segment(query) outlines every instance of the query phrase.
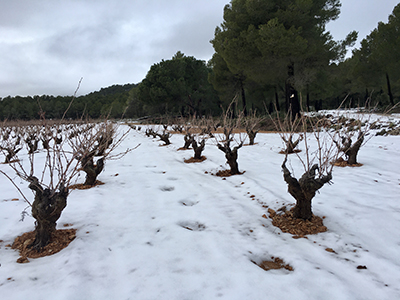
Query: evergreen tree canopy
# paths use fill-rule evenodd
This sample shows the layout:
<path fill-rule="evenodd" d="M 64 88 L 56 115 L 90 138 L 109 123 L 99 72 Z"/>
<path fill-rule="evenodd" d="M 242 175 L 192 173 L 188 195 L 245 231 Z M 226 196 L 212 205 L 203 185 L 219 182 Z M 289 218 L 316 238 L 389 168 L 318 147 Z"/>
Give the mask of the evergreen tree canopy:
<path fill-rule="evenodd" d="M 148 111 L 154 113 L 172 113 L 185 115 L 188 114 L 195 114 L 199 116 L 205 113 L 209 113 L 218 109 L 218 102 L 212 86 L 208 81 L 208 76 L 211 70 L 206 65 L 204 61 L 198 60 L 193 57 L 185 56 L 182 52 L 177 52 L 171 60 L 163 60 L 159 63 L 152 65 L 144 80 L 139 84 L 136 96 L 143 103 Z"/>
<path fill-rule="evenodd" d="M 356 32 L 350 33 L 345 41 L 335 42 L 329 32 L 325 32 L 325 25 L 338 17 L 341 5 L 339 0 L 232 0 L 224 9 L 224 22 L 215 31 L 215 36 L 212 43 L 216 52 L 223 58 L 231 72 L 235 74 L 243 73 L 245 77 L 261 84 L 278 84 L 285 81 L 286 89 L 286 99 L 298 102 L 296 88 L 303 88 L 316 79 L 319 71 L 328 66 L 333 60 L 340 60 L 344 58 L 346 47 L 354 42 L 357 36 Z M 292 107 L 297 103 L 291 103 Z"/>
<path fill-rule="evenodd" d="M 378 91 L 385 88 L 389 98 L 391 105 L 394 105 L 394 99 L 392 87 L 396 94 L 400 92 L 400 75 L 398 70 L 400 69 L 400 3 L 394 9 L 392 13 L 389 17 L 388 23 L 380 22 L 377 28 L 372 31 L 366 38 L 362 40 L 360 49 L 354 51 L 352 59 L 354 62 L 354 82 L 358 84 L 358 89 L 366 89 Z"/>
<path fill-rule="evenodd" d="M 54 96 L 44 95 L 40 96 L 36 95 L 32 97 L 31 96 L 23 97 L 19 96 L 11 97 L 6 97 L 0 100 L 0 120 L 20 119 L 23 120 L 38 119 L 42 116 L 48 119 L 59 119 L 63 117 L 64 113 L 66 118 L 77 119 L 89 117 L 94 118 L 106 117 L 113 118 L 121 118 L 125 110 L 130 90 L 136 85 L 133 84 L 127 84 L 123 85 L 114 85 L 86 95 L 77 97 L 72 102 L 72 96 Z"/>

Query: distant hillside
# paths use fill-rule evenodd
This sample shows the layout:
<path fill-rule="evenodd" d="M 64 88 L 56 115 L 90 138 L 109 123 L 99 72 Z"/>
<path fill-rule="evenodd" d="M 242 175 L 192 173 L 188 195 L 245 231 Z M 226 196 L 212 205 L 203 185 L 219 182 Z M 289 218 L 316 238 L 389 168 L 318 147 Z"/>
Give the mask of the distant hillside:
<path fill-rule="evenodd" d="M 103 95 L 101 96 L 106 96 L 118 94 L 128 92 L 134 87 L 137 85 L 135 84 L 126 84 L 124 85 L 113 85 L 105 88 L 101 88 L 100 91 L 96 91 L 80 97 L 85 97 L 94 94 Z"/>
<path fill-rule="evenodd" d="M 77 119 L 82 117 L 97 118 L 107 116 L 111 118 L 120 118 L 126 109 L 130 91 L 137 85 L 133 84 L 126 84 L 124 85 L 113 85 L 85 95 L 77 97 L 73 102 L 66 114 L 67 118 Z M 23 120 L 36 119 L 40 118 L 40 111 L 44 112 L 47 119 L 57 119 L 61 118 L 72 100 L 72 96 L 51 96 L 47 95 L 37 96 L 18 97 L 7 97 L 0 100 L 0 119 L 3 120 L 7 119 L 10 120 L 22 119 Z"/>

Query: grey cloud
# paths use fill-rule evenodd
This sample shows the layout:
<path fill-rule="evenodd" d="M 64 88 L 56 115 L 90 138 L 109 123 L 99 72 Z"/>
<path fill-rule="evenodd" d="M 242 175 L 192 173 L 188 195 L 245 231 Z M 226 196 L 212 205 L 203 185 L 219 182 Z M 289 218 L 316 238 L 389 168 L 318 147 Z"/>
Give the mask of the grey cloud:
<path fill-rule="evenodd" d="M 203 59 L 211 58 L 213 51 L 208 42 L 213 31 L 205 30 L 201 20 L 207 20 L 207 24 L 212 23 L 212 29 L 222 21 L 222 10 L 226 0 L 174 0 L 170 1 L 156 0 L 126 0 L 118 1 L 104 0 L 96 1 L 73 0 L 65 1 L 43 0 L 14 0 L 2 10 L 0 5 L 0 30 L 8 34 L 0 40 L 0 62 L 3 67 L 0 71 L 0 97 L 8 95 L 45 94 L 71 94 L 80 77 L 84 77 L 80 92 L 85 93 L 110 85 L 118 83 L 138 82 L 143 79 L 151 65 L 161 60 L 170 58 L 176 51 L 180 50 Z"/>
<path fill-rule="evenodd" d="M 209 41 L 213 38 L 214 30 L 222 21 L 223 9 L 230 0 L 95 0 L 12 0 L 14 1 L 0 1 L 0 98 L 9 95 L 59 94 L 64 95 L 73 93 L 80 78 L 84 77 L 79 93 L 84 94 L 114 84 L 138 83 L 145 77 L 151 65 L 165 59 L 169 59 L 178 51 L 203 60 L 210 59 L 214 51 Z M 395 0 L 387 0 L 378 3 L 373 0 L 365 0 L 363 6 L 386 8 L 388 12 L 377 20 L 387 21 L 387 16 L 396 4 L 389 3 Z M 348 32 L 354 28 L 339 18 L 332 31 L 334 37 L 339 36 L 337 29 Z M 348 3 L 359 3 L 359 0 L 347 0 L 343 5 L 343 10 L 350 9 L 350 15 L 358 11 Z M 376 26 L 375 22 L 361 25 L 371 31 Z M 354 17 L 350 18 L 351 22 L 355 22 Z"/>

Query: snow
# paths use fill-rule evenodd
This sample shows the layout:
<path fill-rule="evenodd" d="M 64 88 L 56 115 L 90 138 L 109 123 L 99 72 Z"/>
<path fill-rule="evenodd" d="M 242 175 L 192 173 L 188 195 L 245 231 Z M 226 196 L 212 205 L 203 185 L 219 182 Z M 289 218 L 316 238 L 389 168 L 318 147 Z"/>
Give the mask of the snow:
<path fill-rule="evenodd" d="M 87 190 L 76 190 L 69 195 L 67 206 L 58 222 L 58 229 L 67 222 L 77 229 L 77 237 L 67 248 L 51 256 L 35 259 L 25 264 L 17 264 L 18 253 L 8 247 L 18 235 L 34 229 L 34 218 L 28 217 L 21 221 L 21 213 L 27 205 L 14 187 L 5 177 L 1 175 L 0 221 L 0 293 L 3 299 L 75 299 L 308 299 L 400 299 L 400 197 L 400 136 L 375 136 L 360 150 L 358 161 L 364 165 L 356 168 L 333 168 L 333 185 L 325 185 L 313 200 L 313 214 L 323 217 L 327 232 L 296 239 L 271 224 L 271 220 L 261 217 L 268 212 L 263 203 L 275 210 L 294 201 L 287 191 L 280 167 L 283 160 L 280 137 L 276 134 L 258 133 L 255 146 L 244 146 L 239 151 L 239 168 L 244 174 L 223 179 L 210 174 L 227 167 L 223 153 L 209 140 L 203 153 L 208 158 L 203 163 L 187 164 L 182 161 L 193 156 L 193 150 L 177 151 L 183 144 L 183 135 L 173 135 L 170 146 L 160 146 L 161 142 L 145 136 L 143 131 L 132 131 L 120 146 L 121 150 L 141 144 L 138 148 L 121 159 L 106 162 L 106 168 L 98 178 L 106 184 Z M 282 270 L 265 271 L 253 263 L 268 260 L 271 256 L 279 257 L 294 268 L 293 272 Z M 301 175 L 302 168 L 296 156 L 290 156 L 289 167 L 297 177 Z M 25 182 L 16 179 L 17 184 L 32 201 L 34 199 Z M 0 165 L 0 169 L 15 177 L 6 165 Z M 332 247 L 334 253 L 325 250 Z M 356 269 L 365 265 L 368 269 Z"/>

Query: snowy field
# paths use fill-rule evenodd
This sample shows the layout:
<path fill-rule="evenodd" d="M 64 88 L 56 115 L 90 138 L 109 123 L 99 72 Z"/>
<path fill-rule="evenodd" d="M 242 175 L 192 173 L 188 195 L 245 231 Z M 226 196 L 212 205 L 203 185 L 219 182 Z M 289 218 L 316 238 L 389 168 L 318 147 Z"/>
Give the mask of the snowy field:
<path fill-rule="evenodd" d="M 16 236 L 34 229 L 34 218 L 28 217 L 21 223 L 21 213 L 27 205 L 23 200 L 10 201 L 14 198 L 22 199 L 13 186 L 4 176 L 0 176 L 0 291 L 1 299 L 59 300 L 146 299 L 168 300 L 211 299 L 253 300 L 264 299 L 311 299 L 386 300 L 400 299 L 400 136 L 375 136 L 360 151 L 358 160 L 364 166 L 355 168 L 334 167 L 333 184 L 324 186 L 313 200 L 313 213 L 324 218 L 327 232 L 296 239 L 271 224 L 271 219 L 263 218 L 267 211 L 262 203 L 275 210 L 294 201 L 287 191 L 280 167 L 285 156 L 279 153 L 282 145 L 278 134 L 257 134 L 255 146 L 245 146 L 239 150 L 239 168 L 245 174 L 224 179 L 209 174 L 228 167 L 223 154 L 210 139 L 203 153 L 208 158 L 203 163 L 187 164 L 183 160 L 193 156 L 193 150 L 177 151 L 183 144 L 183 135 L 173 135 L 171 145 L 160 147 L 161 142 L 144 136 L 143 128 L 141 132 L 131 131 L 120 150 L 140 144 L 138 148 L 120 160 L 108 161 L 105 169 L 98 179 L 106 184 L 87 190 L 74 190 L 68 198 L 68 204 L 58 222 L 60 230 L 66 222 L 77 229 L 77 237 L 68 247 L 52 256 L 34 259 L 25 264 L 16 264 L 19 254 L 5 245 L 11 244 Z M 272 256 L 280 258 L 293 267 L 293 273 L 284 269 L 265 271 L 252 262 L 268 261 Z M 289 167 L 298 178 L 303 172 L 296 156 L 290 156 Z M 24 181 L 16 180 L 19 187 L 33 200 L 33 196 Z M 0 165 L 8 174 L 12 174 L 7 165 Z"/>

